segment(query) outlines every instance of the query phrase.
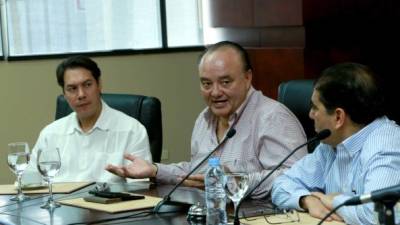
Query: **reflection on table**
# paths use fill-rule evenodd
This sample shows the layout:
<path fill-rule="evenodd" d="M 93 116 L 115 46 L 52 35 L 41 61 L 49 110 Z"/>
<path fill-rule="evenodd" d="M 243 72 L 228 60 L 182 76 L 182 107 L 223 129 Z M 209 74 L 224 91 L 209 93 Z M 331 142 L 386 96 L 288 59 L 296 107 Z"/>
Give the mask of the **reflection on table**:
<path fill-rule="evenodd" d="M 173 213 L 161 213 L 155 214 L 149 209 L 111 214 L 110 213 L 65 205 L 52 211 L 41 209 L 40 206 L 47 200 L 48 194 L 33 194 L 31 200 L 21 203 L 17 203 L 9 200 L 12 195 L 0 195 L 0 219 L 7 220 L 15 224 L 37 224 L 86 224 L 91 222 L 103 220 L 100 224 L 155 224 L 160 225 L 189 224 L 186 218 L 186 211 Z M 295 214 L 300 218 L 300 222 L 291 222 L 292 218 L 287 219 L 286 214 L 264 217 L 265 216 L 252 217 L 251 213 L 271 213 L 271 209 L 268 210 L 269 203 L 263 205 L 260 201 L 251 201 L 244 204 L 244 207 L 250 217 L 240 220 L 246 224 L 268 224 L 268 222 L 278 222 L 285 224 L 317 224 L 319 220 L 312 218 L 304 213 Z M 111 190 L 115 191 L 130 192 L 152 196 L 161 197 L 163 196 L 173 187 L 169 185 L 152 185 L 148 182 L 135 182 L 127 184 L 119 184 L 111 185 Z M 204 203 L 204 194 L 201 190 L 189 188 L 179 188 L 172 196 L 172 201 L 183 202 L 189 204 L 194 204 L 198 202 Z M 69 194 L 56 194 L 54 198 L 58 201 L 68 199 L 72 199 L 87 196 L 89 190 L 93 189 L 94 185 L 90 185 Z M 334 225 L 342 223 L 331 222 L 326 223 Z M 109 221 L 113 219 L 119 219 L 116 221 Z"/>
<path fill-rule="evenodd" d="M 303 212 L 292 211 L 285 214 L 271 215 L 259 216 L 246 219 L 242 219 L 241 222 L 248 225 L 255 225 L 276 224 L 281 224 L 302 225 L 314 225 L 318 224 L 320 220 L 312 217 L 308 214 Z M 344 223 L 333 221 L 331 222 L 326 222 L 322 224 L 331 225 L 344 225 Z"/>

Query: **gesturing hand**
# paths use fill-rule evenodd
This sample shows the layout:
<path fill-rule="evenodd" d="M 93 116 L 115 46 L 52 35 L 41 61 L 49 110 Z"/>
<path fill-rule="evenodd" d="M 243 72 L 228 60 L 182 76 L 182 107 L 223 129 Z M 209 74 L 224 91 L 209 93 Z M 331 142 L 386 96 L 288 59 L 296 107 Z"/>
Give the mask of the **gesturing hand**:
<path fill-rule="evenodd" d="M 125 166 L 119 165 L 114 165 L 110 164 L 106 166 L 106 170 L 121 177 L 128 178 L 144 178 L 155 177 L 157 169 L 154 165 L 138 157 L 128 154 L 124 154 L 124 158 L 132 162 Z"/>

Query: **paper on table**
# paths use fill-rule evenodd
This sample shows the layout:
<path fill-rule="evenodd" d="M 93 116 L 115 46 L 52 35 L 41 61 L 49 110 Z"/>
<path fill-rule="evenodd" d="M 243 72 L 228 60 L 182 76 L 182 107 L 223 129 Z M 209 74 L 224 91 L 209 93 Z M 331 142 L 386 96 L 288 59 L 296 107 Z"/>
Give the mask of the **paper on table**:
<path fill-rule="evenodd" d="M 72 206 L 90 209 L 102 211 L 110 213 L 114 213 L 130 211 L 142 209 L 151 208 L 155 206 L 158 202 L 162 200 L 162 198 L 155 197 L 149 196 L 145 196 L 145 199 L 125 201 L 108 204 L 105 204 L 90 202 L 85 201 L 83 198 L 79 198 L 56 201 L 62 204 Z"/>
<path fill-rule="evenodd" d="M 68 194 L 85 187 L 90 185 L 94 183 L 95 182 L 63 182 L 59 183 L 53 183 L 53 193 Z M 7 185 L 0 185 L 0 195 L 16 194 L 17 192 L 16 188 L 13 184 L 9 184 Z M 31 190 L 23 190 L 23 193 L 28 194 L 42 194 L 49 193 L 49 191 L 47 187 L 46 188 Z"/>
<path fill-rule="evenodd" d="M 128 183 L 133 182 L 131 183 L 138 182 L 150 181 L 150 179 L 148 178 L 138 178 L 132 179 L 128 178 L 127 181 Z"/>

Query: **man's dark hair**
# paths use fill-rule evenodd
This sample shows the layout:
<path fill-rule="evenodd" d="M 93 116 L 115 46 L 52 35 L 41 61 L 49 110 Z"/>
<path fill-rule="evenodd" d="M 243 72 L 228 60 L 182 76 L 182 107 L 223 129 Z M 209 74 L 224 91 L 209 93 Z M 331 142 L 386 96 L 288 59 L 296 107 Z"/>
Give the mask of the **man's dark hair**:
<path fill-rule="evenodd" d="M 248 53 L 247 52 L 242 46 L 234 42 L 228 41 L 222 41 L 220 42 L 219 42 L 207 47 L 205 51 L 200 55 L 199 62 L 200 63 L 205 55 L 206 55 L 222 48 L 230 48 L 235 50 L 239 55 L 241 59 L 243 66 L 244 73 L 245 72 L 249 70 L 252 70 L 252 68 Z"/>
<path fill-rule="evenodd" d="M 88 57 L 79 55 L 77 56 L 73 56 L 66 59 L 59 64 L 56 71 L 57 81 L 60 87 L 64 88 L 64 74 L 67 69 L 84 68 L 90 71 L 92 75 L 95 79 L 97 83 L 99 83 L 99 79 L 101 75 L 101 72 L 99 68 L 96 63 Z"/>
<path fill-rule="evenodd" d="M 319 93 L 319 99 L 326 109 L 328 113 L 332 113 L 337 108 L 342 108 L 350 117 L 352 121 L 358 124 L 367 124 L 371 122 L 375 119 L 384 115 L 383 96 L 378 78 L 367 66 L 355 63 L 342 63 L 330 67 L 323 71 L 321 77 L 316 81 L 315 88 Z"/>

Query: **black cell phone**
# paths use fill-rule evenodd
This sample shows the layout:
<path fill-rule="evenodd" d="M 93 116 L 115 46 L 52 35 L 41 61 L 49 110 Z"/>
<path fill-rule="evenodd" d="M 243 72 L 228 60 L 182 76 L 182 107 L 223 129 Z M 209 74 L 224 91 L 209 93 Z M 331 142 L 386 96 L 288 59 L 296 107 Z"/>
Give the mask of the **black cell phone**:
<path fill-rule="evenodd" d="M 89 191 L 89 193 L 98 197 L 107 198 L 119 198 L 123 201 L 128 200 L 132 200 L 143 199 L 146 197 L 142 195 L 140 195 L 132 194 L 120 192 L 99 191 L 98 191 Z"/>
<path fill-rule="evenodd" d="M 85 200 L 83 201 L 90 202 L 105 204 L 109 204 L 123 201 L 119 198 L 105 198 L 92 195 L 82 198 Z"/>

